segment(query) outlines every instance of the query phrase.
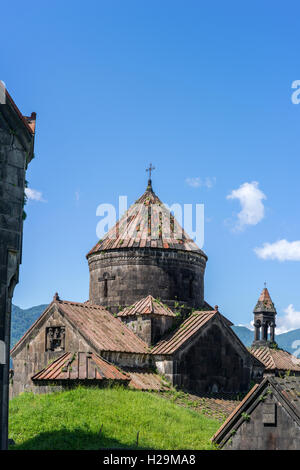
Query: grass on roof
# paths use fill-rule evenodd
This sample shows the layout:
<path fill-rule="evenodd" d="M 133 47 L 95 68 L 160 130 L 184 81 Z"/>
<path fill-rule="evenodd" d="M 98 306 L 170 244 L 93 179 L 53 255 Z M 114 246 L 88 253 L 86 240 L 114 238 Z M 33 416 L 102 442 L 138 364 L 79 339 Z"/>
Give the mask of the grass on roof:
<path fill-rule="evenodd" d="M 114 387 L 101 389 L 92 387 L 79 387 L 72 390 L 41 395 L 35 395 L 31 393 L 24 393 L 10 400 L 10 418 L 9 437 L 13 439 L 16 444 L 13 449 L 49 450 L 60 449 L 98 449 L 111 448 L 136 449 L 137 432 L 139 432 L 138 449 L 160 449 L 164 450 L 191 449 L 212 449 L 211 438 L 220 425 L 218 421 L 179 406 L 160 397 L 146 392 L 129 390 L 122 387 Z"/>

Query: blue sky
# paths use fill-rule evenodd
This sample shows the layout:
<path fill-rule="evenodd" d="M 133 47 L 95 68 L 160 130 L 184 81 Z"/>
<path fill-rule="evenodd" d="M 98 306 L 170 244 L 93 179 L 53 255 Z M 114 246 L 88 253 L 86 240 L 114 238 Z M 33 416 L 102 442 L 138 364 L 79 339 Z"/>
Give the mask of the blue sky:
<path fill-rule="evenodd" d="M 291 103 L 292 82 L 300 78 L 300 55 L 299 3 L 243 2 L 155 1 L 91 1 L 33 2 L 18 1 L 2 4 L 1 12 L 6 21 L 1 23 L 1 77 L 23 114 L 38 112 L 35 155 L 27 174 L 30 189 L 41 192 L 42 201 L 29 200 L 26 209 L 28 216 L 24 226 L 23 260 L 19 284 L 15 290 L 14 303 L 24 308 L 51 301 L 55 290 L 65 299 L 83 301 L 88 298 L 89 273 L 85 255 L 96 242 L 96 207 L 103 202 L 116 204 L 120 195 L 127 195 L 130 203 L 143 193 L 147 182 L 145 169 L 151 161 L 156 167 L 153 177 L 154 190 L 165 203 L 204 203 L 206 216 L 204 249 L 208 256 L 205 280 L 205 298 L 212 305 L 218 304 L 222 312 L 236 324 L 248 324 L 252 319 L 252 310 L 266 280 L 281 321 L 281 327 L 300 327 L 299 244 L 276 247 L 275 252 L 293 260 L 261 259 L 253 249 L 282 240 L 299 242 L 300 105 Z M 243 201 L 245 219 L 253 222 L 235 230 Z M 243 185 L 252 182 L 249 195 Z M 209 177 L 213 187 L 202 184 Z M 237 198 L 227 198 L 235 190 Z"/>

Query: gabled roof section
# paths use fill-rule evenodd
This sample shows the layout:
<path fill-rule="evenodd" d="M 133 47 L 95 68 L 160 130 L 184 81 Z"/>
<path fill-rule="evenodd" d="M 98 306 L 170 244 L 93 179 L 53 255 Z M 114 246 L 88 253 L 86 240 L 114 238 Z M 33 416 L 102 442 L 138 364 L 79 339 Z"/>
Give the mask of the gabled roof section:
<path fill-rule="evenodd" d="M 11 352 L 12 355 L 17 349 L 33 332 L 36 327 L 40 327 L 50 311 L 52 307 L 56 307 L 62 316 L 65 316 L 70 323 L 84 338 L 92 347 L 99 351 L 110 351 L 134 353 L 144 354 L 149 352 L 148 345 L 132 332 L 121 320 L 115 317 L 103 307 L 89 302 L 82 303 L 60 300 L 56 293 L 52 302 L 46 309 L 40 317 L 25 334 L 14 347 Z"/>
<path fill-rule="evenodd" d="M 212 311 L 195 311 L 180 325 L 178 329 L 173 332 L 164 339 L 158 342 L 158 343 L 152 350 L 152 354 L 172 354 L 178 350 L 184 343 L 192 337 L 205 325 L 216 315 L 220 312 L 214 310 Z"/>
<path fill-rule="evenodd" d="M 276 314 L 276 310 L 269 293 L 268 289 L 265 287 L 262 292 L 255 307 L 254 312 L 255 313 L 268 313 L 268 312 Z"/>
<path fill-rule="evenodd" d="M 118 317 L 145 315 L 149 314 L 175 317 L 176 316 L 169 307 L 161 302 L 150 295 L 138 301 L 131 306 L 125 308 L 125 309 L 118 313 Z"/>
<path fill-rule="evenodd" d="M 265 365 L 267 371 L 273 371 L 277 370 L 286 371 L 300 372 L 300 360 L 295 356 L 284 350 L 271 348 L 267 346 L 263 346 L 261 347 L 251 347 L 250 351 L 252 355 Z"/>
<path fill-rule="evenodd" d="M 129 382 L 130 378 L 127 374 L 121 371 L 116 367 L 99 356 L 91 352 L 81 352 L 73 353 L 67 352 L 57 359 L 52 363 L 36 374 L 32 378 L 33 382 L 42 381 L 88 381 L 92 381 L 113 380 L 125 382 Z"/>
<path fill-rule="evenodd" d="M 218 430 L 211 440 L 222 447 L 232 435 L 232 430 L 236 431 L 239 426 L 243 423 L 244 419 L 242 413 L 250 414 L 255 407 L 262 401 L 261 398 L 267 396 L 266 392 L 268 388 L 274 393 L 284 407 L 289 410 L 293 417 L 300 425 L 300 377 L 286 377 L 282 378 L 276 377 L 266 377 L 260 384 L 256 384 L 239 404 Z"/>
<path fill-rule="evenodd" d="M 158 248 L 168 250 L 181 250 L 198 253 L 207 259 L 206 255 L 186 233 L 174 217 L 153 191 L 152 186 L 148 184 L 146 191 L 126 212 L 116 224 L 90 251 L 86 256 L 99 252 L 109 250 L 131 248 Z"/>

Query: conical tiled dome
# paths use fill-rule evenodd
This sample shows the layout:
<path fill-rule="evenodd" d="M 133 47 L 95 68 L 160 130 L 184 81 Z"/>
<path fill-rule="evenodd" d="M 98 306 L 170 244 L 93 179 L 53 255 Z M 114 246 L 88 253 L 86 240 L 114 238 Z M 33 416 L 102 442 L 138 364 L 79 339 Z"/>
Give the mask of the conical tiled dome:
<path fill-rule="evenodd" d="M 206 257 L 204 253 L 188 235 L 183 229 L 165 205 L 161 201 L 157 195 L 152 191 L 151 179 L 147 188 L 143 195 L 130 207 L 122 217 L 94 247 L 87 255 L 102 251 L 129 248 L 143 248 L 147 247 L 164 249 L 181 250 L 200 253 Z"/>
<path fill-rule="evenodd" d="M 147 188 L 143 195 L 132 205 L 116 224 L 94 247 L 87 255 L 90 273 L 90 299 L 93 303 L 107 307 L 115 313 L 150 295 L 171 307 L 179 304 L 183 307 L 202 308 L 204 301 L 204 274 L 207 260 L 207 256 L 185 232 L 167 208 L 153 191 L 150 179 Z"/>

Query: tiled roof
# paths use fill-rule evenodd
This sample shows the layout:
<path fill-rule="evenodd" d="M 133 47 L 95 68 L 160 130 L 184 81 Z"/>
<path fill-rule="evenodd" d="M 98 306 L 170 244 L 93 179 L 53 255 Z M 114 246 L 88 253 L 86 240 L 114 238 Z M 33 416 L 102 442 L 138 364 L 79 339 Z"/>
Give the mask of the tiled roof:
<path fill-rule="evenodd" d="M 280 392 L 288 401 L 296 411 L 300 420 L 300 377 L 287 376 L 285 377 L 272 377 L 273 382 L 276 383 L 276 387 Z"/>
<path fill-rule="evenodd" d="M 267 346 L 260 347 L 251 347 L 250 351 L 252 355 L 265 365 L 266 370 L 288 370 L 300 372 L 300 360 L 288 352 L 284 350 L 278 349 L 274 349 Z"/>
<path fill-rule="evenodd" d="M 154 372 L 142 370 L 143 369 L 131 370 L 127 369 L 126 372 L 130 378 L 129 387 L 140 390 L 166 390 L 170 388 L 163 380 L 162 377 L 155 373 Z"/>
<path fill-rule="evenodd" d="M 82 334 L 92 342 L 99 351 L 114 351 L 123 352 L 144 353 L 148 352 L 148 346 L 137 336 L 124 323 L 102 307 L 88 302 L 84 304 L 62 301 L 56 301 L 59 310 L 66 314 L 69 320 L 79 329 Z"/>
<path fill-rule="evenodd" d="M 269 292 L 267 288 L 264 288 L 259 298 L 254 310 L 254 313 L 266 312 L 275 313 L 276 315 L 276 310 L 274 305 L 271 299 Z"/>
<path fill-rule="evenodd" d="M 212 311 L 198 311 L 194 312 L 180 325 L 178 329 L 173 332 L 164 339 L 158 342 L 158 343 L 152 350 L 152 354 L 172 354 L 178 349 L 190 338 L 196 333 L 210 320 L 218 313 L 215 309 Z"/>
<path fill-rule="evenodd" d="M 112 364 L 106 361 L 102 358 L 94 353 L 82 352 L 73 353 L 67 352 L 57 359 L 52 363 L 32 377 L 32 381 L 79 380 L 100 381 L 105 379 L 108 380 L 114 380 L 126 382 L 129 382 L 130 378 L 126 373 L 122 372 Z"/>
<path fill-rule="evenodd" d="M 186 233 L 153 191 L 151 185 L 145 192 L 128 210 L 121 218 L 114 227 L 110 229 L 103 239 L 99 241 L 87 255 L 87 257 L 92 254 L 98 252 L 108 250 L 130 248 L 154 248 L 180 250 L 199 253 L 207 259 L 206 255 Z M 180 234 L 180 237 L 175 235 Z"/>
<path fill-rule="evenodd" d="M 87 341 L 91 343 L 96 350 L 101 351 L 110 351 L 134 353 L 145 353 L 149 352 L 147 344 L 134 334 L 132 330 L 125 325 L 121 320 L 115 317 L 103 307 L 89 302 L 81 303 L 59 300 L 58 295 L 38 319 L 18 342 L 11 351 L 12 354 L 24 340 L 43 320 L 44 317 L 52 306 L 56 305 L 62 315 L 65 315 L 72 325 L 79 330 L 81 334 Z"/>
<path fill-rule="evenodd" d="M 138 301 L 133 305 L 126 308 L 117 314 L 119 317 L 140 315 L 151 314 L 169 316 L 175 317 L 175 314 L 171 311 L 169 307 L 164 304 L 150 295 L 146 296 L 148 297 L 142 299 Z"/>

